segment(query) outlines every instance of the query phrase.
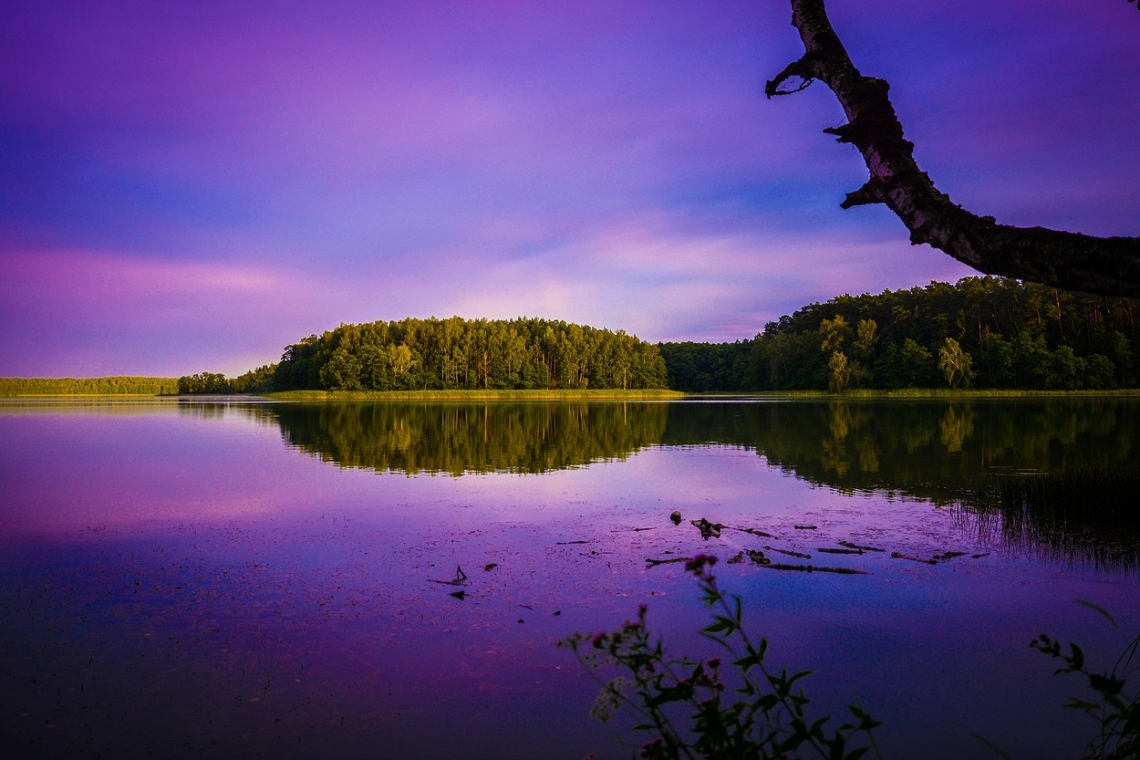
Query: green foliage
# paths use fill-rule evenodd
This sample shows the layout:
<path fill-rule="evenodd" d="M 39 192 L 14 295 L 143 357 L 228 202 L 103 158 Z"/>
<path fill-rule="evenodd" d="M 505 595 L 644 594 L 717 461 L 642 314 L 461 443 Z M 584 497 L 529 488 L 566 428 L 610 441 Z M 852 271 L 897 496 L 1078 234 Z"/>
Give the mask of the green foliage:
<path fill-rule="evenodd" d="M 843 352 L 836 350 L 832 352 L 828 363 L 829 375 L 829 390 L 833 392 L 841 392 L 846 390 L 850 383 L 853 369 L 852 364 Z"/>
<path fill-rule="evenodd" d="M 177 393 L 182 394 L 224 394 L 230 392 L 230 385 L 224 375 L 219 373 L 204 372 L 189 376 L 180 377 L 177 382 Z"/>
<path fill-rule="evenodd" d="M 177 393 L 181 395 L 196 394 L 266 393 L 272 390 L 277 365 L 264 365 L 232 379 L 228 379 L 221 373 L 202 372 L 191 376 L 180 377 L 177 381 Z"/>
<path fill-rule="evenodd" d="M 686 392 L 730 392 L 750 389 L 755 383 L 749 374 L 753 341 L 737 341 L 733 343 L 712 344 L 691 342 L 675 343 L 662 343 L 657 346 L 664 360 L 668 375 L 668 388 Z"/>
<path fill-rule="evenodd" d="M 911 338 L 906 338 L 901 347 L 891 344 L 875 364 L 874 374 L 881 386 L 890 389 L 922 387 L 933 387 L 936 383 L 936 373 L 933 355 L 930 351 Z"/>
<path fill-rule="evenodd" d="M 1140 661 L 1137 657 L 1140 637 L 1132 639 L 1110 671 L 1099 673 L 1089 670 L 1083 650 L 1074 643 L 1069 643 L 1067 654 L 1061 643 L 1042 633 L 1030 646 L 1048 656 L 1064 663 L 1054 674 L 1077 674 L 1084 677 L 1094 696 L 1090 698 L 1071 698 L 1065 707 L 1083 712 L 1092 717 L 1099 727 L 1099 732 L 1087 745 L 1081 760 L 1133 760 L 1140 756 L 1140 692 L 1129 695 L 1127 691 L 1127 679 L 1140 668 Z M 1116 626 L 1110 615 L 1098 607 L 1088 604 L 1104 615 Z"/>
<path fill-rule="evenodd" d="M 658 348 L 622 331 L 616 332 L 557 321 L 535 319 L 495 320 L 450 318 L 343 325 L 320 336 L 313 335 L 287 347 L 274 376 L 276 390 L 322 389 L 338 391 L 361 390 L 378 391 L 482 389 L 647 389 L 667 387 L 666 367 Z"/>
<path fill-rule="evenodd" d="M 261 366 L 245 373 L 229 381 L 230 391 L 234 393 L 265 393 L 273 390 L 273 380 L 277 365 L 271 364 Z"/>
<path fill-rule="evenodd" d="M 820 758 L 826 760 L 857 760 L 873 747 L 872 731 L 879 724 L 857 705 L 848 706 L 852 719 L 831 731 L 827 727 L 830 717 L 810 718 L 806 709 L 810 701 L 800 685 L 810 672 L 775 672 L 766 665 L 767 639 L 753 637 L 745 630 L 741 599 L 721 591 L 711 570 L 717 558 L 700 554 L 685 565 L 696 576 L 704 603 L 711 611 L 712 623 L 700 632 L 726 652 L 728 664 L 718 657 L 703 661 L 669 655 L 660 639 L 653 641 L 646 622 L 647 606 L 640 606 L 638 619 L 613 632 L 592 635 L 576 634 L 558 643 L 571 649 L 603 688 L 592 713 L 605 723 L 620 709 L 639 720 L 633 729 L 649 736 L 638 756 L 653 760 L 763 758 Z M 624 674 L 606 682 L 600 671 L 615 667 Z"/>
<path fill-rule="evenodd" d="M 0 378 L 0 397 L 11 397 L 45 395 L 158 395 L 173 394 L 177 392 L 177 380 L 173 378 L 164 378 L 121 376 L 90 378 Z"/>
<path fill-rule="evenodd" d="M 1076 390 L 1136 387 L 1139 381 L 1132 350 L 1140 339 L 1140 301 L 1057 291 L 1045 286 L 991 277 L 969 277 L 953 285 L 935 282 L 925 287 L 856 296 L 844 295 L 823 303 L 813 303 L 768 325 L 754 340 L 744 383 L 718 390 L 823 390 L 836 385 L 831 365 L 833 352 L 840 351 L 847 357 L 851 370 L 849 387 L 892 389 L 935 387 Z M 958 345 L 947 365 L 943 351 L 952 344 Z M 699 364 L 688 369 L 695 376 L 706 370 Z"/>
<path fill-rule="evenodd" d="M 973 361 L 971 356 L 963 351 L 955 339 L 947 337 L 943 345 L 939 350 L 939 368 L 951 388 L 966 388 L 970 387 L 975 376 L 972 367 Z"/>

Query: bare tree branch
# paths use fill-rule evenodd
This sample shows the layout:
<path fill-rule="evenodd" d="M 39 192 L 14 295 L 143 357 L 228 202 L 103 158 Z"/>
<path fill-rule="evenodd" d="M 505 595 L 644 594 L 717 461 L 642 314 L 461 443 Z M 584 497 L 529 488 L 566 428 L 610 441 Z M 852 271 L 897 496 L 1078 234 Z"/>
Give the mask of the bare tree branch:
<path fill-rule="evenodd" d="M 993 217 L 974 215 L 952 202 L 919 167 L 913 157 L 913 144 L 903 137 L 903 128 L 888 97 L 888 82 L 859 74 L 826 16 L 823 0 L 791 0 L 793 25 L 799 30 L 806 53 L 766 84 L 766 97 L 796 93 L 816 79 L 830 87 L 849 119 L 844 126 L 823 130 L 860 149 L 871 176 L 861 188 L 847 195 L 842 208 L 881 202 L 889 207 L 909 229 L 911 244 L 927 243 L 982 272 L 1033 281 L 1060 288 L 1112 295 L 1140 296 L 1140 237 L 1101 237 L 1035 227 L 1021 228 L 998 224 Z"/>

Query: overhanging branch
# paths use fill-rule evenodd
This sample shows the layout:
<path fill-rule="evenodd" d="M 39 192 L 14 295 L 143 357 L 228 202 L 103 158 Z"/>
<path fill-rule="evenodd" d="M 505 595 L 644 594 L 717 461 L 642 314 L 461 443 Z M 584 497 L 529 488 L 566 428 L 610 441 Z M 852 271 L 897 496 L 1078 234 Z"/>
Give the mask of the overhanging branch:
<path fill-rule="evenodd" d="M 766 97 L 796 93 L 818 78 L 830 88 L 845 111 L 848 121 L 844 126 L 825 130 L 842 142 L 851 143 L 862 153 L 871 177 L 861 188 L 847 195 L 842 208 L 882 202 L 897 215 L 909 231 L 912 244 L 927 243 L 981 272 L 1037 282 L 1060 288 L 1112 295 L 1140 296 L 1140 237 L 1103 238 L 1037 227 L 1025 228 L 997 224 L 993 217 L 981 217 L 963 209 L 939 191 L 913 158 L 913 144 L 903 138 L 903 128 L 888 97 L 888 82 L 859 74 L 826 16 L 823 0 L 791 0 L 794 26 L 799 30 L 806 55 L 790 64 L 765 86 Z M 795 78 L 802 81 L 790 90 L 784 85 Z"/>

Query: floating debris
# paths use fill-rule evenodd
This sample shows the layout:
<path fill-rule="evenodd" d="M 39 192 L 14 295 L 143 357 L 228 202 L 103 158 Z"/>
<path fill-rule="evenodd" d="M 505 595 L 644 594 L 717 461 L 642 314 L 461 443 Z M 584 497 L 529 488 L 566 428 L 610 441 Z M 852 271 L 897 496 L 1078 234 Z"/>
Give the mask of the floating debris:
<path fill-rule="evenodd" d="M 839 548 L 817 547 L 816 551 L 823 553 L 845 555 L 862 555 L 865 551 L 860 548 Z"/>
<path fill-rule="evenodd" d="M 773 535 L 755 528 L 745 528 L 730 526 L 721 526 L 724 527 L 728 527 L 729 529 L 738 531 L 761 537 L 770 538 L 776 538 Z"/>
<path fill-rule="evenodd" d="M 703 517 L 698 520 L 692 520 L 690 523 L 699 529 L 703 539 L 707 540 L 708 538 L 713 537 L 720 538 L 721 530 L 725 527 L 718 523 L 712 523 Z"/>
<path fill-rule="evenodd" d="M 759 565 L 771 565 L 771 560 L 766 557 L 763 552 L 756 550 L 747 550 L 746 553 L 753 563 Z"/>
<path fill-rule="evenodd" d="M 556 542 L 556 545 L 574 545 L 587 544 L 592 542 L 585 540 L 575 540 L 573 541 Z"/>
<path fill-rule="evenodd" d="M 459 600 L 465 600 L 465 591 L 461 590 L 456 592 L 450 593 L 449 596 L 453 597 Z"/>
<path fill-rule="evenodd" d="M 932 565 L 938 564 L 936 559 L 927 559 L 920 557 L 897 552 L 891 552 L 891 558 L 900 558 Z"/>
<path fill-rule="evenodd" d="M 952 559 L 958 557 L 967 555 L 967 552 L 953 551 L 948 551 L 941 554 L 934 555 L 934 559 L 941 561 Z"/>
<path fill-rule="evenodd" d="M 457 566 L 455 578 L 450 580 L 442 580 L 428 579 L 432 582 L 447 585 L 457 586 L 462 585 L 467 581 L 467 576 L 460 566 Z"/>
<path fill-rule="evenodd" d="M 637 532 L 653 530 L 657 529 L 657 526 L 653 526 L 651 527 L 640 527 L 625 529 L 615 529 L 611 530 L 611 533 L 628 532 Z"/>
<path fill-rule="evenodd" d="M 738 564 L 743 562 L 746 554 L 751 561 L 758 565 L 767 565 L 772 562 L 766 557 L 763 552 L 756 550 L 748 550 L 746 551 L 741 551 L 727 560 L 727 564 Z"/>
<path fill-rule="evenodd" d="M 839 544 L 844 547 L 852 549 L 858 549 L 867 552 L 886 552 L 886 549 L 870 546 L 860 545 L 847 541 L 840 541 Z"/>
<path fill-rule="evenodd" d="M 661 559 L 661 560 L 649 558 L 646 559 L 647 567 L 652 567 L 665 564 L 684 562 L 689 561 L 692 557 L 677 557 L 675 558 Z"/>
<path fill-rule="evenodd" d="M 972 560 L 973 559 L 977 559 L 982 558 L 989 556 L 989 552 L 985 553 L 975 554 L 971 555 Z"/>
<path fill-rule="evenodd" d="M 766 545 L 765 544 L 764 549 L 786 555 L 803 559 L 810 559 L 812 555 L 796 551 L 777 548 Z"/>
<path fill-rule="evenodd" d="M 847 568 L 807 565 L 774 563 L 765 565 L 768 569 L 790 571 L 819 572 L 839 574 L 860 575 L 871 574 L 865 571 Z"/>
<path fill-rule="evenodd" d="M 670 515 L 670 519 L 674 525 L 679 525 L 682 521 L 682 513 L 678 510 L 674 510 Z"/>
<path fill-rule="evenodd" d="M 561 614 L 562 614 L 560 610 L 557 610 L 552 613 L 553 616 L 561 616 Z"/>
<path fill-rule="evenodd" d="M 484 570 L 486 571 L 490 571 L 498 567 L 498 563 L 489 563 L 484 566 Z"/>
<path fill-rule="evenodd" d="M 800 525 L 798 524 L 793 526 L 797 530 L 818 530 L 818 527 L 814 525 Z"/>

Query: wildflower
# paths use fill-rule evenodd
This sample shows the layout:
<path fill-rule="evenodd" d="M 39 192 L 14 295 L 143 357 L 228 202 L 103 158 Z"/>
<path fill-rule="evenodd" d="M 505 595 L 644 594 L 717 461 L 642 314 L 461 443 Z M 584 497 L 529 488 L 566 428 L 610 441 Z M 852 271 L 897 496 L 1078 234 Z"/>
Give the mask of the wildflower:
<path fill-rule="evenodd" d="M 685 564 L 685 571 L 696 574 L 700 574 L 706 566 L 710 567 L 716 563 L 717 559 L 714 555 L 698 554 Z"/>

